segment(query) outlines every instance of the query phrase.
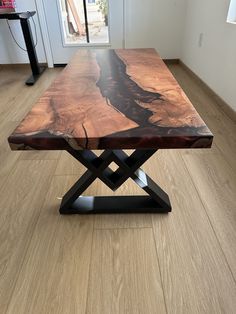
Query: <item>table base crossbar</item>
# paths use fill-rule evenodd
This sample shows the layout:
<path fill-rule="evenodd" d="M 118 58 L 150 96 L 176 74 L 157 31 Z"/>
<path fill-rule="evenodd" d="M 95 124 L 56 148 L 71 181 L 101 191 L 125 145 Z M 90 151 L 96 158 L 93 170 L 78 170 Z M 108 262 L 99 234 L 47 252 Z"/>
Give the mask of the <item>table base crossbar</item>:
<path fill-rule="evenodd" d="M 72 149 L 67 151 L 88 169 L 63 197 L 60 209 L 60 214 L 92 214 L 135 213 L 167 213 L 171 211 L 171 207 L 168 195 L 139 167 L 154 154 L 157 150 L 135 150 L 130 156 L 121 150 L 106 150 L 99 156 L 89 150 L 76 151 Z M 83 192 L 98 178 L 104 182 L 108 187 L 114 191 L 117 189 L 130 177 L 134 182 L 148 194 L 147 196 L 95 196 L 82 196 Z M 119 166 L 116 171 L 111 170 L 109 166 L 113 161 Z"/>

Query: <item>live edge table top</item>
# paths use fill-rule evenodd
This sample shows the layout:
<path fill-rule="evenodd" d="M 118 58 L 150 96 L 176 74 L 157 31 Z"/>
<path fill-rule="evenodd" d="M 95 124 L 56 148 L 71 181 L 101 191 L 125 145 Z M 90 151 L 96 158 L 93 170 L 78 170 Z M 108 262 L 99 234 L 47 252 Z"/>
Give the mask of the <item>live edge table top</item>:
<path fill-rule="evenodd" d="M 211 146 L 213 136 L 170 72 L 154 49 L 120 49 L 114 50 L 102 49 L 86 50 L 81 48 L 58 77 L 38 101 L 9 138 L 10 147 L 14 150 L 36 149 L 41 150 L 67 150 L 72 147 L 74 149 L 131 149 L 186 148 L 206 148 Z"/>

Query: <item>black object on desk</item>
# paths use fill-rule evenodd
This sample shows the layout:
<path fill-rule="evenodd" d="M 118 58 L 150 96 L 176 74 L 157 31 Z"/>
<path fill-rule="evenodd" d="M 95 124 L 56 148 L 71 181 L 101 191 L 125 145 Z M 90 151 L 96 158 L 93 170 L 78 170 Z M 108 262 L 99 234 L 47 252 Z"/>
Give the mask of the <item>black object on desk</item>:
<path fill-rule="evenodd" d="M 22 30 L 27 50 L 28 56 L 29 58 L 32 71 L 32 75 L 27 79 L 26 84 L 27 85 L 33 85 L 40 76 L 42 73 L 46 68 L 47 67 L 43 67 L 39 66 L 39 65 L 35 48 L 29 20 L 30 17 L 36 14 L 36 12 L 34 11 L 28 11 L 26 12 L 20 12 L 0 13 L 0 19 L 16 20 L 20 20 Z"/>

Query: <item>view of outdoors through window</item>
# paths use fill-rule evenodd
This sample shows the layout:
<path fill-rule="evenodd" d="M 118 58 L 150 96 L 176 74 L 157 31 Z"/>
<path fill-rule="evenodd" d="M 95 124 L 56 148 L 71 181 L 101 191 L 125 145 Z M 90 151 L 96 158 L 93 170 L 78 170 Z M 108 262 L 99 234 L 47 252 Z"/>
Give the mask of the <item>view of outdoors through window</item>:
<path fill-rule="evenodd" d="M 227 18 L 227 22 L 236 24 L 236 0 L 231 0 L 228 14 Z"/>
<path fill-rule="evenodd" d="M 64 37 L 66 44 L 75 44 L 98 43 L 104 44 L 109 42 L 108 15 L 108 0 L 60 0 L 60 4 Z"/>

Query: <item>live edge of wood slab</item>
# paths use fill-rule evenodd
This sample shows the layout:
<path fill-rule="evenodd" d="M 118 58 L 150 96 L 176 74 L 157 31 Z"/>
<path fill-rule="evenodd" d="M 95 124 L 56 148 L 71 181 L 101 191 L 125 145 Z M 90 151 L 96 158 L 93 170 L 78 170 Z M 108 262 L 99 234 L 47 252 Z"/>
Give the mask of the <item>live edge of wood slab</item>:
<path fill-rule="evenodd" d="M 29 149 L 48 150 L 65 150 L 71 147 L 75 149 L 135 149 L 168 148 L 207 148 L 211 146 L 213 138 L 212 134 L 172 75 L 154 49 L 119 49 L 115 50 L 103 49 L 88 50 L 84 49 L 79 51 L 40 99 L 9 138 L 10 147 L 14 150 L 25 150 Z"/>

